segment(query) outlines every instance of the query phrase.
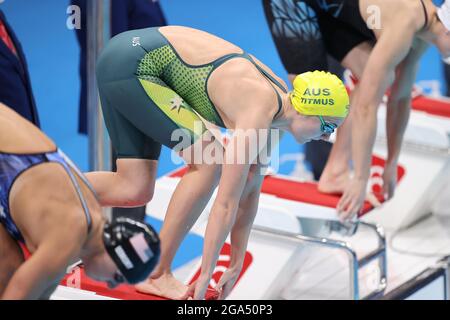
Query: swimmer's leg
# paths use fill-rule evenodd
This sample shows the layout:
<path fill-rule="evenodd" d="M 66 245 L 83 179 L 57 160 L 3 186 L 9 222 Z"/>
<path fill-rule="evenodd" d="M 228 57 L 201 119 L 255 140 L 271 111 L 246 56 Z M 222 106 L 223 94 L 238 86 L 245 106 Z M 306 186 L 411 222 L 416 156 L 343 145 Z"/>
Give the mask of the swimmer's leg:
<path fill-rule="evenodd" d="M 197 145 L 218 144 L 216 140 L 201 139 L 208 133 L 201 120 L 188 104 L 162 80 L 153 76 L 147 76 L 143 78 L 131 78 L 99 84 L 101 102 L 107 127 L 114 147 L 120 159 L 118 163 L 118 174 L 125 173 L 124 176 L 133 177 L 140 182 L 137 186 L 130 185 L 135 191 L 151 189 L 153 193 L 156 164 L 159 155 L 153 142 L 165 145 L 178 151 L 183 150 L 182 157 L 188 160 L 193 159 L 195 164 L 190 165 L 189 171 L 182 179 L 172 197 L 160 236 L 162 245 L 161 262 L 155 271 L 155 277 L 163 274 L 167 277 L 159 279 L 158 287 L 146 284 L 137 286 L 139 290 L 175 299 L 180 297 L 188 288 L 170 275 L 170 267 L 173 257 L 181 242 L 206 205 L 217 183 L 219 174 L 217 165 L 197 164 L 196 158 L 189 155 L 190 150 L 195 151 Z M 107 191 L 108 185 L 119 184 L 113 181 L 111 173 L 95 173 L 87 176 L 94 179 L 94 188 L 99 189 L 101 174 L 109 177 L 110 184 L 106 180 L 102 183 Z M 142 167 L 138 169 L 138 164 L 144 165 L 142 158 L 155 161 L 155 165 L 146 170 Z M 119 192 L 127 188 L 125 183 L 121 186 L 110 186 Z M 129 163 L 130 172 L 122 166 L 125 162 Z M 100 194 L 103 205 L 107 196 Z M 114 201 L 114 197 L 110 196 L 108 201 Z M 219 150 L 223 154 L 223 150 L 219 144 Z M 144 197 L 138 200 L 151 200 Z M 136 162 L 133 170 L 132 160 Z M 115 195 L 123 201 L 119 194 Z M 133 178 L 128 180 L 132 184 Z"/>
<path fill-rule="evenodd" d="M 318 187 L 320 192 L 329 193 L 342 193 L 350 177 L 351 145 L 351 127 L 353 108 L 351 108 L 351 112 L 343 124 L 337 131 L 336 141 L 334 143 L 325 168 L 321 176 Z M 354 48 L 347 54 L 341 64 L 352 71 L 353 75 L 360 79 L 363 73 L 366 64 L 372 49 L 372 47 L 369 43 L 365 42 Z M 358 89 L 357 85 L 350 97 L 351 104 Z"/>
<path fill-rule="evenodd" d="M 154 187 L 156 179 L 158 160 L 151 160 L 135 158 L 119 158 L 116 162 L 117 172 L 93 172 L 85 173 L 97 194 L 102 206 L 121 207 L 138 207 L 146 204 L 153 198 Z"/>
<path fill-rule="evenodd" d="M 86 174 L 97 192 L 102 206 L 129 207 L 142 206 L 149 202 L 153 196 L 158 160 L 162 145 L 180 150 L 193 144 L 204 131 L 201 121 L 186 102 L 175 92 L 159 78 L 151 76 L 141 79 L 134 76 L 128 79 L 123 79 L 115 81 L 99 82 L 99 89 L 102 108 L 106 126 L 118 159 L 116 173 L 108 172 L 97 172 Z"/>
<path fill-rule="evenodd" d="M 115 152 L 117 156 L 116 167 L 116 172 L 92 172 L 85 174 L 97 193 L 101 206 L 124 207 L 136 207 L 144 205 L 152 199 L 157 172 L 158 160 L 161 149 L 161 143 L 153 138 L 151 130 L 158 130 L 169 135 L 166 131 L 173 126 L 169 119 L 159 113 L 153 102 L 144 91 L 138 79 L 133 78 L 126 80 L 108 83 L 100 83 L 99 88 L 101 103 L 106 126 Z"/>
<path fill-rule="evenodd" d="M 174 278 L 171 272 L 171 265 L 175 255 L 182 241 L 203 211 L 209 200 L 220 179 L 221 168 L 221 164 L 190 164 L 187 171 L 178 184 L 173 194 L 169 204 L 162 229 L 159 235 L 161 240 L 161 255 L 159 263 L 150 277 L 147 281 L 136 286 L 137 290 L 143 292 L 157 295 L 172 299 L 181 299 L 185 294 L 187 290 L 187 286 Z M 214 144 L 214 148 L 223 152 L 222 148 L 218 141 L 214 139 L 212 142 L 205 141 L 201 139 L 192 146 L 194 148 L 201 145 L 205 149 L 209 144 Z M 192 150 L 183 151 L 183 157 L 193 159 L 185 154 Z"/>
<path fill-rule="evenodd" d="M 13 240 L 2 224 L 0 224 L 0 298 L 2 297 L 5 290 L 10 280 L 15 272 L 20 266 L 24 261 L 24 257 L 21 249 L 17 242 Z"/>

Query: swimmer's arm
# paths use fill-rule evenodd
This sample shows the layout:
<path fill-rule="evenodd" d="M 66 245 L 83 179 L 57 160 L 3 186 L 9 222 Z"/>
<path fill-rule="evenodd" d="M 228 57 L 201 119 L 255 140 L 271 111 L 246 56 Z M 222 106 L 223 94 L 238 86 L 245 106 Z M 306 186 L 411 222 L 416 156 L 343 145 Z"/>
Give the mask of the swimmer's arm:
<path fill-rule="evenodd" d="M 391 94 L 389 98 L 387 106 L 386 129 L 387 142 L 388 150 L 387 165 L 392 165 L 396 166 L 398 159 L 404 134 L 409 118 L 412 98 L 411 94 L 419 66 L 420 59 L 428 47 L 427 43 L 421 40 L 417 40 L 416 46 L 410 52 L 397 68 L 397 76 L 391 88 Z"/>
<path fill-rule="evenodd" d="M 241 199 L 237 213 L 236 220 L 232 228 L 230 236 L 231 248 L 231 255 L 230 264 L 228 269 L 233 270 L 240 273 L 244 260 L 249 237 L 253 223 L 257 213 L 261 188 L 264 176 L 258 175 L 253 183 L 252 190 L 251 189 L 245 198 Z"/>
<path fill-rule="evenodd" d="M 360 182 L 363 186 L 368 182 L 371 158 L 377 127 L 377 110 L 387 89 L 395 79 L 395 71 L 397 66 L 407 55 L 412 43 L 414 35 L 414 26 L 409 26 L 407 22 L 403 22 L 406 24 L 402 27 L 398 26 L 389 30 L 385 30 L 384 35 L 379 39 L 370 56 L 359 86 L 359 91 L 353 102 L 352 110 L 354 118 L 352 129 L 352 154 L 354 163 L 355 175 L 355 181 Z"/>
<path fill-rule="evenodd" d="M 70 228 L 62 228 L 53 236 L 49 236 L 38 248 L 28 260 L 22 264 L 14 274 L 4 292 L 2 299 L 12 300 L 31 299 L 40 299 L 53 284 L 64 276 L 67 267 L 76 257 L 72 254 L 75 252 L 80 252 L 81 244 L 80 237 L 76 237 L 77 232 Z"/>
<path fill-rule="evenodd" d="M 236 270 L 236 272 L 240 272 L 244 259 L 249 237 L 258 208 L 260 194 L 262 185 L 268 166 L 266 159 L 262 155 L 261 159 L 256 166 L 249 171 L 253 179 L 247 181 L 246 190 L 240 201 L 235 224 L 233 225 L 230 236 L 231 246 L 231 257 L 229 269 Z M 283 135 L 283 131 L 276 131 L 277 137 L 271 134 L 269 137 L 268 142 L 262 153 L 262 154 L 266 153 L 269 157 L 279 143 Z"/>
<path fill-rule="evenodd" d="M 246 183 L 250 165 L 256 157 L 256 153 L 246 160 L 244 164 L 237 163 L 238 157 L 249 153 L 251 143 L 259 142 L 257 135 L 250 139 L 244 139 L 245 143 L 239 144 L 245 136 L 242 130 L 258 128 L 264 129 L 269 127 L 271 117 L 263 117 L 263 119 L 252 119 L 252 114 L 246 118 L 246 123 L 238 124 L 236 129 L 225 150 L 224 158 L 225 162 L 222 166 L 222 172 L 218 192 L 211 211 L 205 235 L 204 247 L 200 277 L 197 281 L 204 290 L 209 282 L 216 264 L 221 249 L 236 219 L 236 215 L 241 197 Z M 203 298 L 204 292 L 196 293 L 195 298 Z M 253 118 L 257 118 L 253 114 Z"/>

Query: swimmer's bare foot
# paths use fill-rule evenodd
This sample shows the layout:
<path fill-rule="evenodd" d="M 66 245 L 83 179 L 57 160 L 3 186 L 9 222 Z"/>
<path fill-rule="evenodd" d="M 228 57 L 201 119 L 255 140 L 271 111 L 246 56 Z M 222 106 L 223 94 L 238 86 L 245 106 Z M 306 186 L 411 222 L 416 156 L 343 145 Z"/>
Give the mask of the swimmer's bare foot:
<path fill-rule="evenodd" d="M 345 171 L 339 174 L 331 175 L 333 174 L 327 174 L 325 170 L 323 174 L 322 174 L 318 184 L 318 190 L 323 193 L 334 194 L 341 194 L 343 193 L 351 178 L 349 171 Z"/>
<path fill-rule="evenodd" d="M 143 293 L 155 295 L 166 298 L 174 300 L 178 300 L 183 299 L 188 289 L 188 287 L 178 280 L 170 273 L 165 273 L 156 278 L 150 278 L 143 282 L 135 286 L 136 290 Z"/>

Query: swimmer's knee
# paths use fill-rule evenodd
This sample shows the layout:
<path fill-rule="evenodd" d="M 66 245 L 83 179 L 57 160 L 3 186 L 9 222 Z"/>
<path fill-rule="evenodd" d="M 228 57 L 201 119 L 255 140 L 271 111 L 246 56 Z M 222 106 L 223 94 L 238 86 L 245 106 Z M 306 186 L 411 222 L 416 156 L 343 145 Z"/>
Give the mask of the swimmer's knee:
<path fill-rule="evenodd" d="M 344 58 L 341 62 L 342 66 L 350 70 L 357 79 L 361 79 L 364 70 L 372 51 L 373 47 L 369 42 L 363 42 L 351 50 Z"/>
<path fill-rule="evenodd" d="M 127 206 L 137 207 L 139 206 L 143 206 L 145 205 L 152 200 L 154 193 L 154 187 L 148 185 L 144 187 L 138 187 L 129 185 L 127 191 L 125 192 L 127 196 L 126 197 Z"/>
<path fill-rule="evenodd" d="M 147 187 L 142 189 L 135 193 L 135 199 L 137 203 L 138 206 L 146 205 L 147 203 L 151 201 L 154 195 L 154 187 L 147 186 Z"/>
<path fill-rule="evenodd" d="M 116 181 L 122 195 L 123 201 L 126 206 L 141 206 L 146 204 L 153 198 L 157 166 L 156 161 L 126 160 L 119 159 L 118 163 L 118 169 L 116 175 Z"/>
<path fill-rule="evenodd" d="M 147 179 L 131 179 L 128 177 L 119 175 L 117 175 L 118 179 L 116 179 L 116 185 L 115 187 L 117 191 L 116 194 L 121 198 L 119 206 L 128 207 L 135 207 L 142 206 L 150 202 L 153 197 L 154 193 L 154 181 Z"/>

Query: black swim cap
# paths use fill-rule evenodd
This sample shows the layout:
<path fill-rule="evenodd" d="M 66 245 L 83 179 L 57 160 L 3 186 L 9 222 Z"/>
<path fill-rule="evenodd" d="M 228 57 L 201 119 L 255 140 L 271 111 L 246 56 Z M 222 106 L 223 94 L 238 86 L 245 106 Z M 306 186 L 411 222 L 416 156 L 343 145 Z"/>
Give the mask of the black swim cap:
<path fill-rule="evenodd" d="M 148 224 L 136 221 L 130 218 L 120 217 L 109 223 L 105 224 L 103 232 L 103 240 L 106 250 L 127 282 L 131 284 L 135 284 L 144 281 L 154 269 L 159 259 L 160 253 L 160 240 L 155 230 Z"/>

